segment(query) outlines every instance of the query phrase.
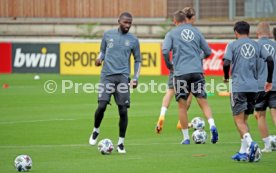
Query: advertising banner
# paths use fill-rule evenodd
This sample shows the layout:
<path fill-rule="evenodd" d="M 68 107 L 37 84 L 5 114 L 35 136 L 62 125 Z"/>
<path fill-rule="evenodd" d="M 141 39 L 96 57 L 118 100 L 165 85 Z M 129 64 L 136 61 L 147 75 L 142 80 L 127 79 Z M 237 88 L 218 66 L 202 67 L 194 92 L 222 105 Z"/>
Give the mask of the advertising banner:
<path fill-rule="evenodd" d="M 100 43 L 61 43 L 60 48 L 60 70 L 61 74 L 75 74 L 79 75 L 83 74 L 90 75 L 99 75 L 101 71 L 101 67 L 96 67 L 94 64 L 99 54 L 100 47 Z M 161 66 L 160 45 L 159 43 L 140 43 L 141 57 L 141 70 L 140 75 L 160 75 L 161 72 L 160 67 Z M 133 75 L 134 71 L 133 65 L 134 63 L 134 59 L 133 54 L 130 58 L 131 62 L 131 72 Z"/>
<path fill-rule="evenodd" d="M 0 73 L 11 73 L 12 71 L 12 60 L 11 56 L 12 57 L 11 53 L 12 51 L 11 52 L 12 47 L 11 43 L 0 43 Z"/>
<path fill-rule="evenodd" d="M 47 43 L 13 43 L 12 46 L 12 64 L 13 72 L 30 73 L 59 73 L 59 44 Z"/>
<path fill-rule="evenodd" d="M 203 68 L 206 76 L 207 75 L 212 75 L 219 76 L 223 76 L 223 61 L 222 61 L 227 43 L 209 43 L 209 45 L 212 50 L 212 54 L 207 58 L 203 60 Z"/>
<path fill-rule="evenodd" d="M 63 74 L 74 74 L 95 75 L 99 75 L 101 71 L 101 67 L 97 67 L 95 66 L 95 62 L 98 56 L 100 48 L 100 43 L 61 43 L 60 46 L 60 73 Z"/>
<path fill-rule="evenodd" d="M 227 43 L 209 43 L 209 47 L 211 48 L 212 52 L 212 54 L 207 58 L 203 60 L 203 64 L 204 74 L 207 75 L 223 76 L 223 64 L 222 57 L 223 59 L 225 49 L 227 45 Z M 161 69 L 162 75 L 168 75 L 169 73 L 169 72 L 166 66 L 163 55 L 162 55 L 161 62 Z M 162 52 L 160 53 L 162 54 Z"/>
<path fill-rule="evenodd" d="M 161 53 L 160 55 L 161 50 L 160 43 L 140 43 L 141 59 L 141 70 L 140 75 L 160 75 L 161 73 L 161 68 L 160 70 L 161 62 Z M 134 74 L 133 64 L 134 60 L 133 56 L 131 56 L 131 74 Z"/>
<path fill-rule="evenodd" d="M 0 43 L 0 73 L 9 73 L 13 72 L 18 73 L 54 73 L 80 75 L 100 75 L 102 67 L 96 67 L 95 62 L 99 54 L 100 46 L 100 42 L 86 43 L 73 43 L 68 42 L 59 44 L 55 43 Z M 162 47 L 161 43 L 147 42 L 140 43 L 141 57 L 141 75 L 168 75 L 169 73 L 162 54 Z M 212 42 L 208 44 L 212 50 L 212 54 L 207 58 L 203 60 L 203 67 L 205 75 L 210 75 L 223 76 L 223 62 L 222 60 L 227 43 L 225 42 L 216 43 Z M 134 70 L 133 65 L 134 61 L 133 54 L 130 58 L 131 66 L 131 73 L 133 76 Z"/>

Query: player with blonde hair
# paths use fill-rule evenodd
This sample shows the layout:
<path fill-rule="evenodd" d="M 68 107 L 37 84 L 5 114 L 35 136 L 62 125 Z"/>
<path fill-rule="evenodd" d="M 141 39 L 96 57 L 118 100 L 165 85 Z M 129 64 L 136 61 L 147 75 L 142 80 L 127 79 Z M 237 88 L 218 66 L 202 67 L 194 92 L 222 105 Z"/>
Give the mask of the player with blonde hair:
<path fill-rule="evenodd" d="M 168 88 L 165 95 L 164 96 L 162 102 L 162 104 L 158 121 L 156 127 L 156 131 L 157 133 L 161 133 L 164 124 L 165 118 L 166 113 L 172 99 L 175 93 L 173 85 L 173 73 L 174 72 L 170 71 L 169 78 L 167 84 L 168 84 Z M 194 24 L 195 20 L 195 10 L 191 7 L 186 7 L 181 11 L 183 11 L 186 17 L 185 23 Z M 187 100 L 188 110 L 190 106 L 192 101 L 192 94 L 190 94 Z M 179 120 L 177 124 L 177 129 L 181 129 L 181 125 Z"/>
<path fill-rule="evenodd" d="M 273 120 L 275 125 L 276 125 L 276 82 L 274 79 L 272 82 L 272 90 L 266 93 L 264 89 L 263 85 L 264 86 L 266 82 L 267 70 L 266 64 L 263 60 L 259 60 L 258 63 L 258 93 L 256 101 L 255 110 L 255 116 L 258 122 L 258 125 L 259 131 L 265 146 L 261 151 L 264 152 L 270 152 L 272 151 L 271 142 L 269 135 L 269 133 L 266 118 L 266 108 L 269 107 L 270 109 L 271 116 Z M 258 42 L 262 50 L 263 50 L 267 51 L 270 56 L 274 59 L 275 59 L 275 54 L 276 46 L 275 42 L 269 39 L 270 35 L 270 27 L 268 22 L 260 22 L 257 27 L 257 32 Z M 276 74 L 275 69 L 274 71 L 274 77 Z M 275 61 L 274 62 L 274 66 L 276 66 Z"/>
<path fill-rule="evenodd" d="M 166 34 L 162 49 L 162 53 L 164 57 L 167 68 L 174 72 L 173 82 L 175 91 L 175 98 L 178 103 L 178 114 L 182 129 L 183 139 L 180 144 L 190 144 L 189 132 L 188 127 L 187 100 L 191 92 L 195 96 L 200 107 L 205 114 L 212 114 L 212 113 L 207 101 L 207 94 L 205 90 L 205 80 L 203 74 L 202 61 L 201 54 L 203 50 L 205 58 L 211 54 L 211 50 L 208 45 L 203 36 L 198 30 L 198 29 L 189 24 L 186 23 L 186 14 L 182 11 L 177 11 L 174 15 L 174 24 L 177 26 Z M 211 142 L 215 144 L 218 140 L 218 132 L 213 119 L 212 123 L 210 120 Z M 173 57 L 171 62 L 169 55 L 172 50 Z"/>

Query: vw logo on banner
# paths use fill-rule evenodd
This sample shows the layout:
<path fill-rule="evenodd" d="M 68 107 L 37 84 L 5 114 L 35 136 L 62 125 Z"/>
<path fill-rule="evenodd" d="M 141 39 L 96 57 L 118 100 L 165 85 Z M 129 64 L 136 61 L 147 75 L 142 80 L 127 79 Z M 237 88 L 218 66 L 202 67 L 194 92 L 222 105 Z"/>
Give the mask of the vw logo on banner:
<path fill-rule="evenodd" d="M 244 58 L 248 59 L 252 58 L 255 54 L 255 50 L 253 46 L 251 45 L 252 44 L 246 43 L 242 45 L 241 50 L 241 54 Z"/>
<path fill-rule="evenodd" d="M 275 54 L 275 50 L 274 47 L 269 44 L 265 44 L 263 45 L 265 49 L 266 49 L 269 54 L 269 56 L 270 54 L 273 58 Z"/>
<path fill-rule="evenodd" d="M 194 40 L 194 34 L 191 30 L 187 29 L 183 29 L 181 33 L 181 36 L 184 41 L 189 42 L 193 40 Z"/>

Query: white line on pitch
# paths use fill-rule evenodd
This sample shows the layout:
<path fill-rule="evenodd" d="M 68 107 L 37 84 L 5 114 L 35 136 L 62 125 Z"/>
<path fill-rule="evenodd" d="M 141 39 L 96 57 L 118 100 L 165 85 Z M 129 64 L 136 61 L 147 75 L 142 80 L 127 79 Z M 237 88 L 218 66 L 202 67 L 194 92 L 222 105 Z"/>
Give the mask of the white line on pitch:
<path fill-rule="evenodd" d="M 0 148 L 47 148 L 62 147 L 86 147 L 90 145 L 86 144 L 68 144 L 64 145 L 66 144 L 54 145 L 46 145 L 42 144 L 44 145 L 36 145 L 20 146 L 0 146 Z"/>
<path fill-rule="evenodd" d="M 8 149 L 12 148 L 12 149 L 16 148 L 20 149 L 21 148 L 53 148 L 58 147 L 56 148 L 61 147 L 94 147 L 88 144 L 68 144 L 52 145 L 48 145 L 44 144 L 42 145 L 36 145 L 20 146 L 11 146 L 13 145 L 7 146 L 0 146 L 1 149 Z M 157 145 L 181 145 L 178 143 L 150 143 L 144 144 L 134 143 L 132 144 L 128 144 L 128 146 L 140 146 Z M 241 142 L 220 142 L 220 144 L 238 144 Z"/>
<path fill-rule="evenodd" d="M 77 119 L 50 119 L 48 120 L 37 120 L 23 121 L 12 121 L 0 122 L 0 124 L 13 124 L 28 123 L 33 123 L 42 122 L 57 121 L 73 121 Z"/>

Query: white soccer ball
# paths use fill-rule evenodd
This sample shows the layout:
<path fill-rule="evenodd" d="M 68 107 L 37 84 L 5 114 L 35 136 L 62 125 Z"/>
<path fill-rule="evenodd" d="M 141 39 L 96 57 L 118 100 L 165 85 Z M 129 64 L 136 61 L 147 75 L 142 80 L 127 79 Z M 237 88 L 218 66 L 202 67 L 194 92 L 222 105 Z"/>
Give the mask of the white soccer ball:
<path fill-rule="evenodd" d="M 30 156 L 26 155 L 20 155 L 16 157 L 14 161 L 14 163 L 16 170 L 20 172 L 24 172 L 29 171 L 32 167 L 32 160 Z"/>
<path fill-rule="evenodd" d="M 192 128 L 194 128 L 194 130 L 203 129 L 204 129 L 205 125 L 205 123 L 203 119 L 199 117 L 196 117 L 192 119 L 191 122 Z"/>
<path fill-rule="evenodd" d="M 39 75 L 35 75 L 34 78 L 34 80 L 39 80 L 40 78 L 40 76 Z"/>
<path fill-rule="evenodd" d="M 207 133 L 202 129 L 197 129 L 199 130 L 195 130 L 192 135 L 192 137 L 193 141 L 197 144 L 204 144 L 206 142 L 207 138 Z"/>
<path fill-rule="evenodd" d="M 270 137 L 270 141 L 272 150 L 276 150 L 276 135 L 270 135 L 272 136 L 268 136 Z"/>
<path fill-rule="evenodd" d="M 105 155 L 106 154 L 111 154 L 114 148 L 112 141 L 109 139 L 101 139 L 103 140 L 99 141 L 98 146 L 98 150 L 99 150 L 101 154 Z"/>

